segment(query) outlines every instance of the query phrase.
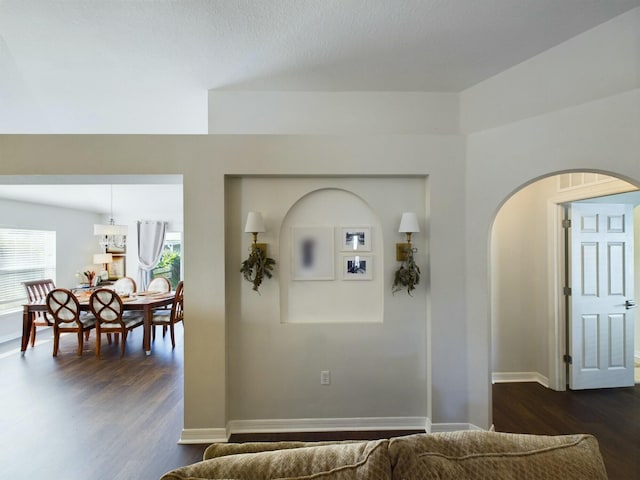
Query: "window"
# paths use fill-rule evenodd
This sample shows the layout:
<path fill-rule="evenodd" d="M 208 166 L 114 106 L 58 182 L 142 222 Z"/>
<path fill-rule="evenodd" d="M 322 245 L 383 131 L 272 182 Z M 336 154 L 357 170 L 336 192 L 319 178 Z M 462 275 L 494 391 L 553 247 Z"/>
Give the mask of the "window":
<path fill-rule="evenodd" d="M 175 289 L 181 278 L 181 247 L 182 241 L 180 232 L 166 232 L 165 239 L 161 256 L 159 261 L 152 273 L 152 277 L 166 277 L 170 282 L 173 290 Z"/>
<path fill-rule="evenodd" d="M 25 289 L 21 282 L 50 278 L 55 281 L 56 265 L 56 231 L 27 230 L 4 228 L 0 228 L 0 314 L 18 310 L 27 299 Z"/>

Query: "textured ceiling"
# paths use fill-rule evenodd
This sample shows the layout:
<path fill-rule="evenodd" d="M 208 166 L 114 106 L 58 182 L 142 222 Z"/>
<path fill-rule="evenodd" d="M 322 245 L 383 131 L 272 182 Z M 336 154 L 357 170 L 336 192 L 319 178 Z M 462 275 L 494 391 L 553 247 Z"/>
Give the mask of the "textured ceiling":
<path fill-rule="evenodd" d="M 118 1 L 0 0 L 0 133 L 207 133 L 207 89 L 338 91 L 460 91 L 639 5 L 640 0 L 253 0 Z"/>
<path fill-rule="evenodd" d="M 176 0 L 115 1 L 86 0 L 0 0 L 0 133 L 207 133 L 207 93 L 208 89 L 334 91 L 460 91 L 639 5 L 640 0 Z M 54 204 L 106 213 L 109 208 L 107 179 L 86 180 L 95 185 L 32 185 L 20 184 L 0 186 L 0 197 Z M 180 185 L 124 186 L 117 188 L 114 216 L 133 205 L 149 219 L 182 203 Z"/>

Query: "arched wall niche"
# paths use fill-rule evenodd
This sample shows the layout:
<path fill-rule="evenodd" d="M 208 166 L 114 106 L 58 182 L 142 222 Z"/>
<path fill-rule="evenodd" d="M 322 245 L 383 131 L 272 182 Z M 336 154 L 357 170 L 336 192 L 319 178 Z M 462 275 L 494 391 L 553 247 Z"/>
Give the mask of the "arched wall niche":
<path fill-rule="evenodd" d="M 341 323 L 382 322 L 384 307 L 384 253 L 381 223 L 374 211 L 361 197 L 345 189 L 331 188 L 321 188 L 308 193 L 295 202 L 284 216 L 280 232 L 280 290 L 281 322 L 286 323 Z M 365 248 L 355 251 L 349 249 L 344 241 L 347 230 L 362 232 L 367 238 Z M 311 248 L 310 262 L 313 256 L 320 257 L 313 268 L 304 269 L 304 244 Z M 356 261 L 361 264 L 360 274 L 348 274 L 347 266 Z"/>
<path fill-rule="evenodd" d="M 338 418 L 374 418 L 383 425 L 397 425 L 396 418 L 423 419 L 429 415 L 428 376 L 428 328 L 429 264 L 427 252 L 429 230 L 428 181 L 427 176 L 227 176 L 225 180 L 225 225 L 227 350 L 228 368 L 228 419 L 236 425 L 281 419 L 289 425 L 293 419 Z M 372 280 L 342 281 L 337 258 L 334 284 L 355 289 L 345 299 L 370 315 L 357 321 L 341 322 L 282 322 L 283 311 L 289 307 L 280 300 L 290 283 L 290 225 L 308 225 L 328 224 L 335 227 L 370 226 L 374 270 Z M 404 235 L 397 232 L 403 211 L 415 211 L 420 221 L 421 233 L 414 235 L 413 242 L 418 249 L 418 262 L 423 272 L 423 279 L 411 298 L 405 292 L 391 293 L 393 271 L 400 265 L 395 259 L 395 243 L 404 241 Z M 250 248 L 251 235 L 243 231 L 248 211 L 262 211 L 267 230 L 257 240 L 267 244 L 268 253 L 276 262 L 273 278 L 263 281 L 258 295 L 238 271 Z M 331 371 L 331 386 L 320 385 L 320 375 L 323 370 Z M 337 315 L 347 307 L 332 296 L 324 302 L 336 305 Z M 297 282 L 317 289 L 323 281 Z M 375 291 L 358 294 L 356 288 L 373 286 Z M 315 309 L 312 298 L 299 308 Z M 336 237 L 335 256 L 342 256 Z"/>

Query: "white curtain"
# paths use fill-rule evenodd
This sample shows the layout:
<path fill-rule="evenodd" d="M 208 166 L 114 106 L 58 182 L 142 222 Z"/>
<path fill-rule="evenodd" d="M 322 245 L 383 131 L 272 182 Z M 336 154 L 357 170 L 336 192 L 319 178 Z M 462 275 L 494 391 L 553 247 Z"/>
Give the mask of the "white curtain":
<path fill-rule="evenodd" d="M 137 221 L 139 269 L 138 270 L 138 291 L 146 291 L 148 285 L 151 278 L 152 270 L 156 265 L 162 253 L 167 225 L 167 222 L 157 221 Z"/>

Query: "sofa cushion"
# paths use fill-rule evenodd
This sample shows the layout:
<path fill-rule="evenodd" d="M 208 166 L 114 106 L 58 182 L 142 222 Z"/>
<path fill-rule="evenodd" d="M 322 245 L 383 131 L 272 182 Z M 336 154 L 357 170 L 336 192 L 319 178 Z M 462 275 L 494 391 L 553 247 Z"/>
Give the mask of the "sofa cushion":
<path fill-rule="evenodd" d="M 393 479 L 444 479 L 459 480 L 486 478 L 497 479 L 556 479 L 560 480 L 603 479 L 607 477 L 596 439 L 590 435 L 543 436 L 476 431 L 460 431 L 454 432 L 414 435 L 392 439 L 389 444 Z"/>
<path fill-rule="evenodd" d="M 366 442 L 315 443 L 285 442 L 238 444 L 218 444 L 208 448 L 203 461 L 168 472 L 163 476 L 161 480 L 232 479 L 236 480 L 287 479 L 299 479 L 338 480 L 357 479 L 386 480 L 391 478 L 391 467 L 388 455 L 388 440 L 379 440 Z"/>

